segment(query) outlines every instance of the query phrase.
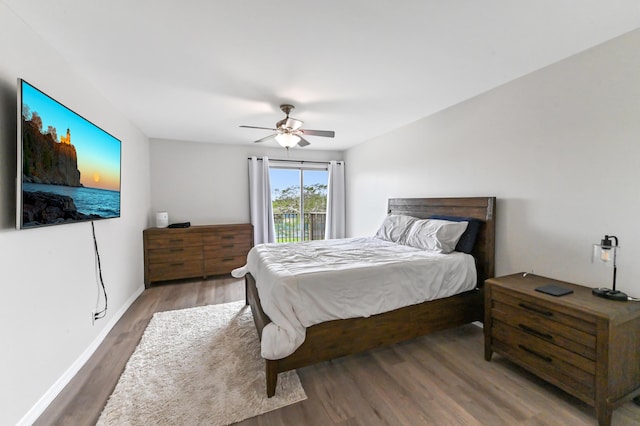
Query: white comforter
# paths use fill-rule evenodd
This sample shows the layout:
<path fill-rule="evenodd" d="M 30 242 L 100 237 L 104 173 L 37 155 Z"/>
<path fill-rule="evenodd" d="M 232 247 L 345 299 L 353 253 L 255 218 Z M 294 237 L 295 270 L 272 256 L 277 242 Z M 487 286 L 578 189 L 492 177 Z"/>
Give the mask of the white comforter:
<path fill-rule="evenodd" d="M 232 272 L 233 277 L 241 277 L 250 272 L 256 279 L 260 299 L 264 311 L 273 322 L 263 328 L 261 347 L 262 357 L 268 359 L 281 359 L 293 353 L 304 341 L 306 327 L 329 320 L 369 316 L 429 300 L 446 297 L 475 288 L 477 279 L 474 258 L 464 253 L 439 254 L 389 242 L 373 237 L 317 241 L 287 244 L 263 244 L 255 246 L 248 254 L 247 265 Z"/>

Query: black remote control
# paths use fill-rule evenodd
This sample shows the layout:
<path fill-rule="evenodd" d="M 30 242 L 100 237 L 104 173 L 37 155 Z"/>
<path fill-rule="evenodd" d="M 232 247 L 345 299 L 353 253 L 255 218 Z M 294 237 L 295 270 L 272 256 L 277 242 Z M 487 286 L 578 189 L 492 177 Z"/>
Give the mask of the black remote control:
<path fill-rule="evenodd" d="M 185 222 L 181 223 L 175 223 L 168 225 L 168 228 L 187 228 L 191 226 L 190 223 L 191 222 Z"/>

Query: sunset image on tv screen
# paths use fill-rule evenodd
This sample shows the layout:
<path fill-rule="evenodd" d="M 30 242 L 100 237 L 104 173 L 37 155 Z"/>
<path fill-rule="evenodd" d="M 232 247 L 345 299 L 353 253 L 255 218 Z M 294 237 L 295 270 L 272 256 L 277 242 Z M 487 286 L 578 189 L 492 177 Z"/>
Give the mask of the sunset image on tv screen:
<path fill-rule="evenodd" d="M 108 218 L 120 217 L 121 141 L 111 135 L 24 81 L 21 81 L 22 98 L 22 228 Z"/>

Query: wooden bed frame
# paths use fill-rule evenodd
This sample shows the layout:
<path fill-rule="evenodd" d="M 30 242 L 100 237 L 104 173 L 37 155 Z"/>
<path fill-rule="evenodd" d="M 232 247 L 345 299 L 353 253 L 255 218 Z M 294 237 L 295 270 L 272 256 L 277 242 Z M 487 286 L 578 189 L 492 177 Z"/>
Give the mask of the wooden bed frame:
<path fill-rule="evenodd" d="M 446 215 L 478 218 L 483 221 L 473 252 L 478 272 L 478 288 L 454 296 L 413 305 L 365 318 L 356 318 L 324 322 L 307 328 L 305 342 L 292 354 L 279 360 L 266 360 L 266 384 L 268 397 L 275 395 L 278 373 L 310 365 L 331 359 L 364 351 L 414 338 L 433 332 L 483 320 L 484 293 L 482 287 L 484 280 L 494 276 L 495 222 L 495 197 L 473 197 L 469 198 L 406 198 L 388 199 L 388 213 L 408 215 L 420 218 L 427 218 L 432 215 Z M 246 302 L 251 308 L 258 333 L 261 339 L 263 327 L 271 322 L 261 307 L 255 279 L 251 274 L 246 274 Z"/>

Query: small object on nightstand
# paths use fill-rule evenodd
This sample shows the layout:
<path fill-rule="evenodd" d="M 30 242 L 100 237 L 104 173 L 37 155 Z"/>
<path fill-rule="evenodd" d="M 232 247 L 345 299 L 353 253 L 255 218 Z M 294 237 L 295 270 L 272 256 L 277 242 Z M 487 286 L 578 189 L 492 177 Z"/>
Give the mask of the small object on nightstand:
<path fill-rule="evenodd" d="M 592 288 L 592 294 L 599 297 L 603 297 L 608 299 L 620 301 L 628 301 L 628 295 L 622 292 L 616 290 L 612 290 L 607 288 Z"/>
<path fill-rule="evenodd" d="M 561 296 L 573 293 L 573 290 L 563 287 L 551 284 L 542 286 L 535 288 L 536 291 L 554 296 L 558 297 Z"/>

